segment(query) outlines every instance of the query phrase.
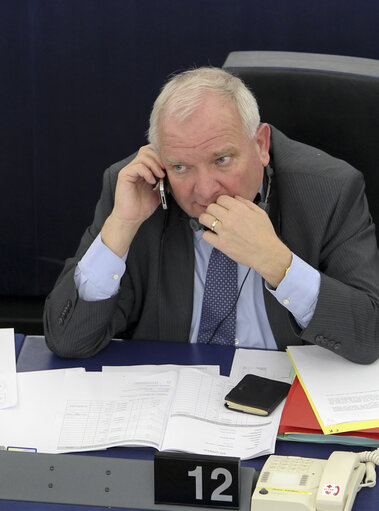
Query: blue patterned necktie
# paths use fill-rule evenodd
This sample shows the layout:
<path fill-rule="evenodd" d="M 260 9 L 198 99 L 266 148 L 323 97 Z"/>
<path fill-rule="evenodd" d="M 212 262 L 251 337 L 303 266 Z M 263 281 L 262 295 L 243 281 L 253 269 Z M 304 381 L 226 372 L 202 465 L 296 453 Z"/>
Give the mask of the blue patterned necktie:
<path fill-rule="evenodd" d="M 236 306 L 238 282 L 237 275 L 237 263 L 215 248 L 213 248 L 209 261 L 206 277 L 204 291 L 200 324 L 197 342 L 202 343 L 211 343 L 227 345 L 234 345 L 236 326 Z"/>

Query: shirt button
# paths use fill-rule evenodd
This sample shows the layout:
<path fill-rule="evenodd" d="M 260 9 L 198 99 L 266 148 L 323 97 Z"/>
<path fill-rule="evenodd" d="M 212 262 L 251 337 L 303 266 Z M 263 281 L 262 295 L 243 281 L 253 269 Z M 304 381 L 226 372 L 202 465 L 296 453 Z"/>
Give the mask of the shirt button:
<path fill-rule="evenodd" d="M 234 345 L 238 346 L 236 345 L 238 345 L 240 341 L 236 338 L 234 341 Z"/>
<path fill-rule="evenodd" d="M 119 279 L 119 275 L 117 274 L 113 274 L 113 276 L 112 276 L 114 280 L 118 280 Z"/>
<path fill-rule="evenodd" d="M 284 306 L 285 305 L 288 305 L 290 303 L 290 299 L 289 298 L 285 298 L 283 301 Z"/>

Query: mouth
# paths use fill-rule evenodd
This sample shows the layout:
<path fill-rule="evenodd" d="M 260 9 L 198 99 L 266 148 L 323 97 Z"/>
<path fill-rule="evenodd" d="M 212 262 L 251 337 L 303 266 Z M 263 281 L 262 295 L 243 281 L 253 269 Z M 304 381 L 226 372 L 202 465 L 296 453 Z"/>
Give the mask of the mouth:
<path fill-rule="evenodd" d="M 208 205 L 209 204 L 203 204 L 195 203 L 194 206 L 193 210 L 196 214 L 194 215 L 198 218 L 201 214 L 206 212 Z"/>
<path fill-rule="evenodd" d="M 205 204 L 197 202 L 194 204 L 203 211 L 205 211 L 212 202 L 212 201 Z"/>

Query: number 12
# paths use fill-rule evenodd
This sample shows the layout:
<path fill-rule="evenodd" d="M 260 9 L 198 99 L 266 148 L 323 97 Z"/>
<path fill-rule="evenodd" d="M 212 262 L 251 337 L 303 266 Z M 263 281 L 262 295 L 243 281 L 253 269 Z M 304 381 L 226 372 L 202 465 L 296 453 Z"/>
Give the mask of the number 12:
<path fill-rule="evenodd" d="M 220 493 L 229 488 L 232 482 L 232 476 L 229 470 L 220 467 L 214 469 L 211 474 L 211 479 L 216 480 L 220 477 L 219 476 L 224 477 L 224 481 L 212 492 L 211 499 L 213 501 L 217 501 L 232 502 L 232 495 L 225 495 Z M 202 466 L 198 466 L 193 470 L 188 472 L 188 477 L 195 477 L 196 500 L 203 500 L 203 485 L 202 470 Z"/>

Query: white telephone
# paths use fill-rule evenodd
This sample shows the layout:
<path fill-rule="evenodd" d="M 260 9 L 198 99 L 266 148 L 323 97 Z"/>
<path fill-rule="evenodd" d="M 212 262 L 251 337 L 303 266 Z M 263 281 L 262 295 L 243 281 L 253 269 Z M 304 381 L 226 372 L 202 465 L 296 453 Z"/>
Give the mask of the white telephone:
<path fill-rule="evenodd" d="M 368 466 L 370 473 L 366 475 L 366 484 L 361 484 L 366 471 L 366 464 L 361 462 L 367 460 L 361 455 L 367 453 L 339 452 L 333 452 L 328 460 L 323 460 L 308 458 L 278 456 L 274 455 L 269 457 L 262 469 L 252 496 L 251 511 L 351 511 L 356 494 L 362 486 L 375 486 L 375 460 L 369 459 Z"/>

